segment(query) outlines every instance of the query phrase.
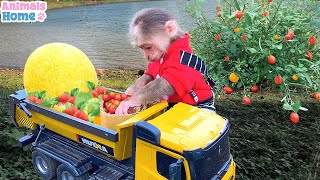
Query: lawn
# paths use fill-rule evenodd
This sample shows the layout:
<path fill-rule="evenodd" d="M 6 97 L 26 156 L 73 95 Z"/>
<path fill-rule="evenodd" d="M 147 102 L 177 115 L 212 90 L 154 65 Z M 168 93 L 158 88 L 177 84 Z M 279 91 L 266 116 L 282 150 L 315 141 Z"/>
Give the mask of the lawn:
<path fill-rule="evenodd" d="M 309 111 L 305 112 L 299 111 L 301 121 L 297 124 L 290 123 L 289 112 L 282 109 L 281 96 L 275 93 L 258 93 L 253 95 L 251 105 L 246 106 L 241 103 L 242 97 L 236 93 L 232 95 L 219 95 L 216 100 L 216 105 L 218 113 L 228 118 L 231 124 L 230 141 L 232 154 L 237 165 L 236 179 L 307 179 L 314 180 L 319 179 L 320 171 L 320 103 L 310 98 L 305 98 L 302 103 Z M 28 132 L 24 129 L 16 129 L 13 124 L 9 121 L 8 112 L 8 95 L 19 89 L 23 88 L 23 69 L 0 69 L 0 134 L 0 146 L 1 150 L 0 163 L 0 177 L 6 179 L 36 179 L 38 178 L 33 169 L 31 162 L 31 154 L 28 148 L 21 149 L 17 145 L 16 140 Z M 106 86 L 118 89 L 123 90 L 139 76 L 138 71 L 108 70 L 97 70 L 100 83 Z"/>

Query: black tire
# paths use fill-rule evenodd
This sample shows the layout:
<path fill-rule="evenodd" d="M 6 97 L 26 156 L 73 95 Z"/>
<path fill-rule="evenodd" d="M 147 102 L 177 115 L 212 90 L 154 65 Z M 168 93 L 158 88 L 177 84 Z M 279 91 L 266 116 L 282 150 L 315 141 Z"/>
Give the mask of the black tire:
<path fill-rule="evenodd" d="M 58 162 L 55 160 L 36 150 L 32 152 L 32 161 L 34 168 L 39 176 L 44 179 L 48 180 L 52 179 L 56 177 L 56 171 L 58 166 Z"/>
<path fill-rule="evenodd" d="M 76 176 L 74 171 L 66 165 L 62 164 L 58 166 L 57 173 L 57 180 L 87 180 L 89 179 L 89 175 L 88 172 L 85 173 L 80 176 Z"/>

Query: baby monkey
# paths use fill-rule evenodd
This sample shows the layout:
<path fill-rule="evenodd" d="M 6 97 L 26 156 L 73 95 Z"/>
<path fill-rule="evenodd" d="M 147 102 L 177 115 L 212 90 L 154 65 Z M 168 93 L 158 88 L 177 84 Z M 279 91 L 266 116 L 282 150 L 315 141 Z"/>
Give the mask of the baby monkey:
<path fill-rule="evenodd" d="M 212 79 L 207 74 L 207 68 L 205 64 L 201 59 L 194 55 L 190 43 L 190 36 L 187 32 L 183 32 L 180 28 L 174 15 L 165 9 L 157 8 L 147 8 L 136 13 L 132 19 L 129 29 L 129 34 L 132 46 L 140 48 L 143 52 L 144 56 L 148 63 L 147 69 L 143 75 L 135 81 L 129 88 L 124 92 L 132 97 L 122 102 L 116 110 L 116 114 L 128 114 L 128 109 L 132 107 L 140 106 L 146 103 L 156 101 L 160 99 L 168 101 L 169 105 L 172 106 L 176 103 L 181 102 L 194 105 L 214 111 L 214 94 L 212 90 L 214 83 Z M 204 78 L 203 75 L 208 77 L 207 82 Z"/>

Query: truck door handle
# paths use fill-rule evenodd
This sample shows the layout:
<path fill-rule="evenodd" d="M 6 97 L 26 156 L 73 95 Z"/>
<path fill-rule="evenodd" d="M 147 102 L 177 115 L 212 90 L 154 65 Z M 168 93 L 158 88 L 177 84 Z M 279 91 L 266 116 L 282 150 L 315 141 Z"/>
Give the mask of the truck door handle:
<path fill-rule="evenodd" d="M 33 117 L 32 116 L 32 115 L 26 107 L 26 104 L 24 103 L 21 103 L 17 104 L 17 105 L 21 111 L 22 110 L 28 117 L 29 118 Z"/>

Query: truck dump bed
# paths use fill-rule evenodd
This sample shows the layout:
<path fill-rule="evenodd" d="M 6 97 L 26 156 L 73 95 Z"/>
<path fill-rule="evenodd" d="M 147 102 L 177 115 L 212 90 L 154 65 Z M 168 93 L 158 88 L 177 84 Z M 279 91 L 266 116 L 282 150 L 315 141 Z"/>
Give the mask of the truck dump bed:
<path fill-rule="evenodd" d="M 115 131 L 95 124 L 94 124 L 57 111 L 31 102 L 26 100 L 27 94 L 24 88 L 18 91 L 14 94 L 10 95 L 10 117 L 15 126 L 19 127 L 24 126 L 32 130 L 37 129 L 41 125 L 45 125 L 45 128 L 50 130 L 60 135 L 72 140 L 86 145 L 101 152 L 110 157 L 112 157 L 118 160 L 123 160 L 131 157 L 132 153 L 133 124 L 137 121 L 152 119 L 156 114 L 160 114 L 163 109 L 169 105 L 165 102 L 161 102 L 148 108 L 122 123 L 117 126 Z"/>

